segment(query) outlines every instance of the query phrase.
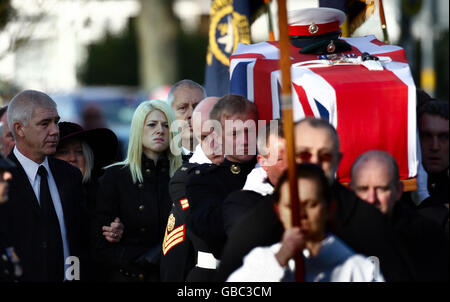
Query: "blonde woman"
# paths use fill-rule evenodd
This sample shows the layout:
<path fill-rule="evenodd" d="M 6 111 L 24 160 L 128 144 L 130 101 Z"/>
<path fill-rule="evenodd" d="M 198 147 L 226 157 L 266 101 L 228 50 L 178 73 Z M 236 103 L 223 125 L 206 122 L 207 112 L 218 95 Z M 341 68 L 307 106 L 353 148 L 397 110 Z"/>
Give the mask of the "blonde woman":
<path fill-rule="evenodd" d="M 95 255 L 111 270 L 108 281 L 159 281 L 159 259 L 164 232 L 171 206 L 168 188 L 169 179 L 181 164 L 181 156 L 170 152 L 170 143 L 177 134 L 176 129 L 170 129 L 175 117 L 167 102 L 157 100 L 152 100 L 141 103 L 136 109 L 131 124 L 130 135 L 127 156 L 124 161 L 109 166 L 100 180 L 95 221 Z M 102 233 L 102 226 L 107 225 L 117 217 L 126 226 L 119 243 L 113 243 L 106 240 Z"/>

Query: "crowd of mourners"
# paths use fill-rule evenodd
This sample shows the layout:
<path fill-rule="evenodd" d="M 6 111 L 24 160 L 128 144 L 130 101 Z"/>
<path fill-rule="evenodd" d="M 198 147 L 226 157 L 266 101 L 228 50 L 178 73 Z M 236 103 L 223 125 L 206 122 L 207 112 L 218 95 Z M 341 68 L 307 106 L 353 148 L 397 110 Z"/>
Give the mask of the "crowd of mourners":
<path fill-rule="evenodd" d="M 127 152 L 122 159 L 118 139 L 112 130 L 103 127 L 87 128 L 70 121 L 61 121 L 54 101 L 46 93 L 26 89 L 15 96 L 1 109 L 0 208 L 0 281 L 174 281 L 178 282 L 271 281 L 297 281 L 296 266 L 302 261 L 303 281 L 448 281 L 449 143 L 448 101 L 434 99 L 418 90 L 417 122 L 421 157 L 416 191 L 405 191 L 396 160 L 386 151 L 372 150 L 360 155 L 352 165 L 350 184 L 339 183 L 336 174 L 342 154 L 338 132 L 325 120 L 308 117 L 296 123 L 293 129 L 298 197 L 292 198 L 287 171 L 287 150 L 281 120 L 273 120 L 257 130 L 258 112 L 256 105 L 242 96 L 232 94 L 221 97 L 207 97 L 204 88 L 191 80 L 183 80 L 173 85 L 166 100 L 148 100 L 139 104 L 132 119 Z M 295 222 L 292 215 L 293 201 L 299 210 Z"/>

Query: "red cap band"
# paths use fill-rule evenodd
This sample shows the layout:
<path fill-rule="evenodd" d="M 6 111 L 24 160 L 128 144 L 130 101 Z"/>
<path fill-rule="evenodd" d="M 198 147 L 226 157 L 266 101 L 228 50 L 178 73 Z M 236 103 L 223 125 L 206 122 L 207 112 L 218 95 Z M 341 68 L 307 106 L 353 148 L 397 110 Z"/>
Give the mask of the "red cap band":
<path fill-rule="evenodd" d="M 339 23 L 338 21 L 337 21 L 329 23 L 321 24 L 299 25 L 295 25 L 289 26 L 289 35 L 292 36 L 312 36 L 324 34 L 337 31 L 340 30 Z"/>

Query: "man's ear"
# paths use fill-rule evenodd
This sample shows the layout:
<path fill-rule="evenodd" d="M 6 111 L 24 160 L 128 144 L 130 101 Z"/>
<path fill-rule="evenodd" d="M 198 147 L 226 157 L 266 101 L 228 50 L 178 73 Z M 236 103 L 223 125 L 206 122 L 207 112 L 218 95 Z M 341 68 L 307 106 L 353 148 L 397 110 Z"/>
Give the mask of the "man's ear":
<path fill-rule="evenodd" d="M 24 126 L 23 124 L 19 122 L 15 122 L 14 124 L 13 122 L 13 128 L 16 135 L 16 136 L 20 137 L 24 137 L 24 135 L 25 135 L 23 130 Z"/>
<path fill-rule="evenodd" d="M 263 156 L 260 154 L 259 153 L 256 157 L 257 161 L 263 168 L 264 169 L 265 164 L 265 160 L 264 156 Z"/>

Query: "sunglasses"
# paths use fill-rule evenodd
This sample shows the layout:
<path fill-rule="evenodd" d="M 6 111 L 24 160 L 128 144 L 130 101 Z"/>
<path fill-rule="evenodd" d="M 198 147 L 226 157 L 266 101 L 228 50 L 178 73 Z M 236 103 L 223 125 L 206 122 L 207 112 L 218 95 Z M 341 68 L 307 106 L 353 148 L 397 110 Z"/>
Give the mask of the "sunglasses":
<path fill-rule="evenodd" d="M 307 151 L 303 151 L 301 152 L 296 154 L 296 158 L 302 162 L 305 163 L 310 163 L 311 159 L 313 155 L 311 152 Z M 324 153 L 319 153 L 318 156 L 319 162 L 331 162 L 333 159 L 333 153 L 329 152 L 322 152 Z"/>

